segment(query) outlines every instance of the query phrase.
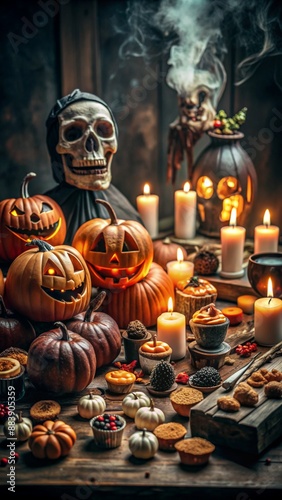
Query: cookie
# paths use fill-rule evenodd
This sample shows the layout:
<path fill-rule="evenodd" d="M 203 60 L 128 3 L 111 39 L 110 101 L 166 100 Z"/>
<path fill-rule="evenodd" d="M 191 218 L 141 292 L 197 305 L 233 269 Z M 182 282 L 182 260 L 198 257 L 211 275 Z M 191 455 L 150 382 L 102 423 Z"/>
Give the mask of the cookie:
<path fill-rule="evenodd" d="M 53 420 L 59 415 L 61 411 L 61 407 L 59 403 L 55 401 L 51 400 L 41 400 L 34 404 L 30 409 L 30 415 L 35 422 L 42 422 L 46 420 Z"/>
<path fill-rule="evenodd" d="M 282 396 L 282 382 L 272 381 L 270 381 L 265 385 L 264 390 L 265 395 L 270 399 L 280 399 Z"/>
<path fill-rule="evenodd" d="M 263 376 L 261 372 L 257 371 L 258 372 L 253 372 L 251 376 L 247 379 L 247 383 L 251 386 L 255 388 L 259 388 L 264 386 L 264 385 L 267 381 L 267 379 Z"/>
<path fill-rule="evenodd" d="M 242 406 L 252 407 L 253 406 L 258 402 L 259 398 L 258 394 L 248 383 L 242 382 L 235 388 L 233 395 L 233 397 L 239 401 Z"/>
<path fill-rule="evenodd" d="M 282 372 L 274 368 L 273 369 L 264 375 L 265 379 L 269 382 L 272 381 L 281 382 L 282 380 Z"/>
<path fill-rule="evenodd" d="M 241 407 L 240 402 L 231 396 L 223 396 L 219 398 L 218 397 L 217 403 L 218 407 L 222 410 L 228 412 L 234 412 L 239 411 L 240 407 Z"/>

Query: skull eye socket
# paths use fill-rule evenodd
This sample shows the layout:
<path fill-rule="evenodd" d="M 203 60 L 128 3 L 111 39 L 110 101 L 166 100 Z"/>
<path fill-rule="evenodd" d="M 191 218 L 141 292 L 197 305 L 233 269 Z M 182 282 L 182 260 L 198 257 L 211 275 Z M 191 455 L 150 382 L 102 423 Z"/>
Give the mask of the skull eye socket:
<path fill-rule="evenodd" d="M 59 268 L 49 259 L 45 265 L 43 272 L 44 275 L 49 276 L 58 276 L 62 277 L 64 276 Z"/>
<path fill-rule="evenodd" d="M 16 216 L 17 218 L 17 216 L 24 215 L 25 212 L 21 211 L 20 209 L 15 206 L 14 206 L 12 210 L 11 209 L 10 213 L 12 216 Z"/>
<path fill-rule="evenodd" d="M 42 203 L 41 213 L 46 212 L 52 211 L 54 209 L 47 203 Z"/>
<path fill-rule="evenodd" d="M 108 138 L 112 136 L 113 134 L 113 127 L 111 123 L 107 121 L 103 120 L 104 121 L 100 120 L 97 124 L 96 129 L 96 131 L 99 137 L 106 138 Z"/>
<path fill-rule="evenodd" d="M 73 142 L 81 138 L 83 134 L 83 128 L 77 125 L 72 125 L 64 131 L 64 136 L 65 140 L 69 142 Z"/>

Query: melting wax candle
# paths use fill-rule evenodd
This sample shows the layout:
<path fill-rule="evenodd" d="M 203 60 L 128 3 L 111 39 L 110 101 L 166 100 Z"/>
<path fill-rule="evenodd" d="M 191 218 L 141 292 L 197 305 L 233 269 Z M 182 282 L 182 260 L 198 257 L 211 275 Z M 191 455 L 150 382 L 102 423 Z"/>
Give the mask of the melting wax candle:
<path fill-rule="evenodd" d="M 178 281 L 184 280 L 189 278 L 193 276 L 194 270 L 194 265 L 192 262 L 183 260 L 183 252 L 179 247 L 177 250 L 177 260 L 168 262 L 166 266 L 168 275 L 169 275 L 173 282 L 176 288 Z"/>
<path fill-rule="evenodd" d="M 237 215 L 236 208 L 232 208 L 229 225 L 221 228 L 221 249 L 222 253 L 221 258 L 221 268 L 220 275 L 224 278 L 238 278 L 244 276 L 244 270 L 242 269 L 245 238 L 246 229 L 240 226 L 236 226 L 236 221 Z"/>
<path fill-rule="evenodd" d="M 186 182 L 184 185 L 183 190 L 179 190 L 175 191 L 174 197 L 175 211 L 174 232 L 176 237 L 182 239 L 191 239 L 195 237 L 196 231 L 196 192 L 191 190 L 189 182 Z"/>
<path fill-rule="evenodd" d="M 282 340 L 282 300 L 273 297 L 273 287 L 271 278 L 268 279 L 267 297 L 257 299 L 254 305 L 254 321 L 255 339 L 258 344 L 268 346 L 274 345 Z"/>
<path fill-rule="evenodd" d="M 157 319 L 157 339 L 167 343 L 171 347 L 172 351 L 171 360 L 175 361 L 184 358 L 186 354 L 186 320 L 184 315 L 180 313 L 173 311 L 173 302 L 171 296 L 168 301 L 168 311 L 161 314 Z"/>
<path fill-rule="evenodd" d="M 145 183 L 143 190 L 143 195 L 139 195 L 136 199 L 137 209 L 146 228 L 152 238 L 157 237 L 158 233 L 158 228 L 159 206 L 159 197 L 154 194 L 150 194 L 150 187 L 148 183 Z"/>
<path fill-rule="evenodd" d="M 278 251 L 279 235 L 279 227 L 277 226 L 271 225 L 270 213 L 268 209 L 264 213 L 263 221 L 263 225 L 259 225 L 255 227 L 254 232 L 254 253 L 276 252 Z"/>

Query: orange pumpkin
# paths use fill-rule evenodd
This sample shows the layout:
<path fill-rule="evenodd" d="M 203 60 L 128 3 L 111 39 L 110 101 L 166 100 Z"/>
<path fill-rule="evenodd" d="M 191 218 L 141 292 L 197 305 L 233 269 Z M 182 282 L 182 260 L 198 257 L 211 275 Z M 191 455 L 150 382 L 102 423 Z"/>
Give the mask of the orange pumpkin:
<path fill-rule="evenodd" d="M 77 250 L 71 246 L 65 245 L 52 246 L 42 240 L 32 240 L 30 244 L 36 247 L 21 253 L 11 264 L 7 273 L 4 296 L 8 307 L 34 321 L 45 322 L 63 321 L 70 318 L 86 309 L 91 297 L 91 279 L 87 265 L 83 258 Z"/>
<path fill-rule="evenodd" d="M 168 237 L 163 240 L 155 240 L 153 243 L 154 254 L 153 255 L 153 261 L 162 266 L 165 271 L 166 269 L 166 264 L 171 261 L 177 260 L 177 251 L 179 247 L 182 250 L 184 261 L 187 257 L 187 253 L 186 249 L 182 246 L 176 243 L 172 242 Z"/>
<path fill-rule="evenodd" d="M 72 427 L 63 421 L 59 420 L 54 421 L 50 420 L 47 420 L 41 424 L 35 425 L 29 439 L 28 444 L 33 456 L 39 459 L 56 459 L 68 455 L 76 440 L 76 433 Z"/>
<path fill-rule="evenodd" d="M 162 268 L 161 266 L 153 262 L 147 276 L 134 285 L 123 290 L 110 292 L 106 304 L 102 306 L 104 312 L 105 312 L 115 319 L 120 328 L 125 329 L 129 323 L 137 318 L 147 327 L 155 325 L 160 314 L 167 311 L 168 301 L 170 297 L 174 300 L 174 286 L 172 280 Z"/>
<path fill-rule="evenodd" d="M 82 255 L 86 261 L 90 271 L 93 286 L 97 286 L 109 289 L 119 289 L 126 288 L 136 283 L 146 276 L 149 270 L 153 257 L 153 242 L 148 232 L 143 225 L 136 221 L 130 220 L 125 221 L 117 218 L 112 206 L 105 200 L 99 199 L 95 201 L 104 205 L 107 209 L 111 219 L 103 219 L 99 218 L 93 219 L 82 224 L 75 234 L 72 244 Z"/>
<path fill-rule="evenodd" d="M 51 198 L 45 195 L 40 194 L 29 197 L 28 190 L 28 182 L 37 175 L 31 171 L 23 180 L 21 188 L 21 197 L 17 198 L 6 199 L 0 202 L 0 259 L 6 262 L 11 262 L 19 255 L 26 250 L 26 243 L 36 238 L 47 241 L 53 245 L 63 244 L 66 234 L 66 221 L 62 210 L 58 204 Z"/>

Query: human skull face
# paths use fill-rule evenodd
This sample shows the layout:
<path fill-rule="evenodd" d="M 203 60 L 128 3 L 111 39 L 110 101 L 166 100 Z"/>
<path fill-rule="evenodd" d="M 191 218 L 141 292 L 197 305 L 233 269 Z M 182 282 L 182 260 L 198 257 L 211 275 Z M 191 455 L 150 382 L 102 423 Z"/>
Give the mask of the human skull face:
<path fill-rule="evenodd" d="M 70 105 L 62 111 L 58 117 L 59 121 L 59 141 L 56 147 L 56 152 L 62 156 L 62 161 L 66 183 L 73 185 L 79 189 L 92 190 L 104 190 L 108 188 L 112 179 L 111 170 L 111 164 L 114 153 L 117 151 L 117 141 L 115 127 L 109 111 L 104 105 L 98 102 L 84 101 L 79 101 Z"/>

